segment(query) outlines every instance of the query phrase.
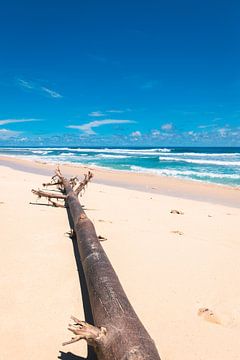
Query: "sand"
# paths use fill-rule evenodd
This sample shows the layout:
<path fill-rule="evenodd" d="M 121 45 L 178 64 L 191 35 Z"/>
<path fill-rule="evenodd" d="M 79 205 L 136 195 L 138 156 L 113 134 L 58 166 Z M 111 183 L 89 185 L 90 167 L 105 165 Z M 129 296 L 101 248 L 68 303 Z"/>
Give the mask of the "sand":
<path fill-rule="evenodd" d="M 239 284 L 240 263 L 239 190 L 190 182 L 182 182 L 170 180 L 167 195 L 163 195 L 165 179 L 154 177 L 137 179 L 129 174 L 120 174 L 114 182 L 114 172 L 105 172 L 90 184 L 81 200 L 94 223 L 98 234 L 108 239 L 102 243 L 134 308 L 158 347 L 162 360 L 232 360 L 239 359 L 240 313 L 240 291 Z M 87 358 L 87 350 L 84 341 L 64 347 L 60 344 L 72 336 L 66 329 L 71 314 L 84 319 L 80 285 L 71 241 L 68 236 L 69 225 L 65 209 L 50 207 L 41 199 L 36 205 L 36 197 L 31 193 L 31 189 L 41 187 L 42 182 L 48 181 L 52 166 L 21 161 L 1 160 L 0 173 L 1 269 L 1 294 L 0 301 L 1 323 L 1 359 L 60 359 L 70 360 Z M 66 173 L 81 171 L 68 166 L 63 168 Z M 179 210 L 180 214 L 170 210 Z"/>

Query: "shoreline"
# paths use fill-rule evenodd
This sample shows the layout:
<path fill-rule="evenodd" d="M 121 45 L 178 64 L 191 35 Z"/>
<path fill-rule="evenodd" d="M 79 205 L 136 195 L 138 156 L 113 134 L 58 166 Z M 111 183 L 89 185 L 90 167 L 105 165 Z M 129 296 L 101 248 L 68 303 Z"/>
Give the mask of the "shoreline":
<path fill-rule="evenodd" d="M 199 179 L 194 179 L 171 175 L 165 175 L 154 172 L 155 169 L 149 168 L 151 169 L 145 168 L 144 172 L 140 170 L 139 171 L 113 168 L 94 164 L 81 163 L 64 161 L 65 162 L 49 161 L 47 159 L 39 158 L 39 159 L 31 157 L 25 156 L 6 155 L 0 154 L 0 160 L 6 158 L 7 160 L 14 159 L 18 160 L 22 160 L 35 163 L 47 165 L 52 165 L 56 166 L 57 165 L 61 166 L 64 165 L 69 166 L 74 168 L 76 167 L 83 168 L 81 167 L 88 168 L 92 168 L 92 171 L 97 170 L 109 172 L 115 172 L 125 174 L 136 174 L 154 176 L 158 178 L 173 178 L 177 180 L 177 181 L 181 181 L 193 183 L 198 183 L 212 186 L 211 185 L 224 188 L 235 189 L 240 190 L 240 185 L 232 185 L 201 180 Z"/>
<path fill-rule="evenodd" d="M 60 165 L 63 172 L 66 176 L 73 176 L 77 175 L 82 176 L 86 170 L 91 170 L 94 174 L 94 182 L 98 184 L 109 185 L 132 190 L 136 190 L 156 194 L 160 194 L 173 197 L 200 201 L 218 204 L 233 207 L 240 208 L 240 191 L 239 187 L 234 187 L 218 184 L 206 183 L 199 181 L 189 180 L 157 175 L 153 174 L 139 173 L 94 167 L 79 164 L 65 163 Z M 16 170 L 42 175 L 52 176 L 57 164 L 23 158 L 0 156 L 0 165 L 9 167 Z"/>

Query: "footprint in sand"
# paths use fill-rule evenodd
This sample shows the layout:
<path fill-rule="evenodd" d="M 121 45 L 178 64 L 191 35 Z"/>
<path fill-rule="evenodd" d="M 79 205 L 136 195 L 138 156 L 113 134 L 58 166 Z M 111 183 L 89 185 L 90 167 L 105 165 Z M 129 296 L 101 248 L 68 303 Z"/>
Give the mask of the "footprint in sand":
<path fill-rule="evenodd" d="M 198 311 L 198 316 L 202 317 L 205 320 L 209 322 L 217 324 L 221 324 L 220 320 L 218 318 L 214 313 L 213 311 L 208 308 L 200 308 Z"/>

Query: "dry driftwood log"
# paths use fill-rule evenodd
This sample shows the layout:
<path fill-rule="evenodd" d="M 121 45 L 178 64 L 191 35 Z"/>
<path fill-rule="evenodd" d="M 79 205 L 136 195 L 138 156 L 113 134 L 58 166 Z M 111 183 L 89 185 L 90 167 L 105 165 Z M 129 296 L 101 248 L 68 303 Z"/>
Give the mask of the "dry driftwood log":
<path fill-rule="evenodd" d="M 73 324 L 70 324 L 68 329 L 76 335 L 70 341 L 63 343 L 66 345 L 77 341 L 81 339 L 85 339 L 89 345 L 93 346 L 97 355 L 99 360 L 161 360 L 154 343 L 137 316 L 126 295 L 112 266 L 107 256 L 100 243 L 93 224 L 86 215 L 78 199 L 78 195 L 85 187 L 93 175 L 89 172 L 80 184 L 76 178 L 68 180 L 64 177 L 58 169 L 53 180 L 64 190 L 66 206 L 69 208 L 74 225 L 74 231 L 76 235 L 79 252 L 87 284 L 94 322 L 93 326 L 72 316 Z M 57 198 L 52 194 L 46 193 L 46 198 Z M 34 191 L 36 195 L 44 196 L 42 190 L 38 195 L 38 192 Z"/>

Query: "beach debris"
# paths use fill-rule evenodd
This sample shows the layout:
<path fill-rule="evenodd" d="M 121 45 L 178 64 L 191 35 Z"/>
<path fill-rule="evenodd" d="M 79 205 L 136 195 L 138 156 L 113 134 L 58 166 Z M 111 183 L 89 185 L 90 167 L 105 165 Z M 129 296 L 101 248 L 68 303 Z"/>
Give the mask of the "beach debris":
<path fill-rule="evenodd" d="M 177 230 L 174 230 L 170 232 L 176 234 L 180 235 L 184 235 L 185 234 L 181 231 Z"/>
<path fill-rule="evenodd" d="M 184 212 L 183 212 L 179 210 L 174 209 L 169 212 L 172 214 L 184 215 Z"/>
<path fill-rule="evenodd" d="M 86 214 L 79 200 L 79 196 L 85 189 L 93 175 L 90 171 L 84 177 L 82 183 L 77 179 L 69 180 L 63 176 L 59 168 L 57 168 L 55 176 L 51 179 L 62 189 L 62 194 L 51 193 L 40 190 L 33 190 L 33 193 L 41 197 L 63 201 L 68 209 L 68 213 L 70 225 L 74 232 L 74 247 L 80 257 L 83 270 L 87 285 L 90 303 L 92 308 L 93 322 L 99 326 L 91 325 L 72 316 L 73 324 L 69 324 L 68 328 L 75 336 L 68 341 L 63 343 L 63 345 L 71 344 L 85 338 L 88 345 L 93 346 L 99 360 L 128 359 L 135 359 L 142 360 L 147 359 L 156 360 L 160 360 L 159 354 L 153 341 L 137 316 L 126 295 L 112 266 L 100 242 L 105 238 L 96 235 L 96 231 L 93 224 Z"/>
<path fill-rule="evenodd" d="M 205 320 L 209 322 L 211 322 L 217 324 L 221 324 L 220 320 L 218 318 L 214 313 L 213 311 L 208 308 L 200 308 L 198 311 L 198 316 L 202 317 Z"/>

